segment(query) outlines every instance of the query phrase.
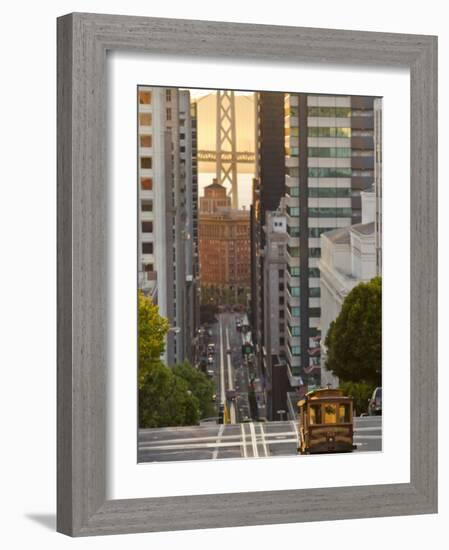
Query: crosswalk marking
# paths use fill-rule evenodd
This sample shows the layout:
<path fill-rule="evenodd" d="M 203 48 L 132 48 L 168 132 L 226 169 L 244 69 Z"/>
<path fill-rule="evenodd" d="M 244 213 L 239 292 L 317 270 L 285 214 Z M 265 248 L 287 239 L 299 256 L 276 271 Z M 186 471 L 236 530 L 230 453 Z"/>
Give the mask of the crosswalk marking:
<path fill-rule="evenodd" d="M 220 427 L 215 445 L 216 447 L 213 454 L 213 459 L 217 459 L 218 454 L 219 446 L 221 446 L 221 437 L 223 433 L 224 428 L 224 424 L 223 423 Z M 193 445 L 191 444 L 190 444 L 189 447 Z"/>
<path fill-rule="evenodd" d="M 249 427 L 250 431 L 252 444 L 253 454 L 254 457 L 258 457 L 259 455 L 257 447 L 256 436 L 255 431 L 254 424 L 252 421 L 250 424 L 249 422 Z"/>
<path fill-rule="evenodd" d="M 262 422 L 259 426 L 262 443 L 263 449 L 266 457 L 270 456 L 269 455 L 269 454 L 266 442 L 263 427 L 263 425 Z"/>
<path fill-rule="evenodd" d="M 247 458 L 246 439 L 245 431 L 244 428 L 244 424 L 241 424 L 241 431 L 243 454 L 244 458 Z"/>

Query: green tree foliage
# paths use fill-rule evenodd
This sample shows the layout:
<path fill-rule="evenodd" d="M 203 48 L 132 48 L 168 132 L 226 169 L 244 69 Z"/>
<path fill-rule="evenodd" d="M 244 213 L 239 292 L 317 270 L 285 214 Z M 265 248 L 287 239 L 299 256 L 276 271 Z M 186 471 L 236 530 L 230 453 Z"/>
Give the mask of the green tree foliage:
<path fill-rule="evenodd" d="M 368 409 L 368 402 L 371 397 L 374 390 L 376 386 L 362 382 L 357 383 L 351 382 L 341 382 L 339 387 L 344 391 L 344 394 L 353 398 L 354 405 L 354 409 L 359 416 L 362 413 L 366 413 Z"/>
<path fill-rule="evenodd" d="M 151 364 L 144 374 L 139 392 L 139 423 L 141 428 L 148 428 L 173 426 L 194 425 L 198 423 L 200 416 L 200 405 L 198 400 L 190 391 L 187 382 L 180 377 L 175 375 L 173 371 L 159 361 Z"/>
<path fill-rule="evenodd" d="M 342 381 L 362 382 L 372 386 L 381 386 L 381 278 L 376 277 L 370 281 L 358 285 L 347 295 L 338 318 L 331 323 L 325 341 L 327 348 L 327 368 Z"/>
<path fill-rule="evenodd" d="M 141 384 L 146 371 L 152 364 L 160 362 L 160 358 L 165 350 L 165 338 L 169 328 L 168 320 L 159 314 L 158 306 L 154 304 L 149 298 L 139 291 L 138 296 L 138 345 L 139 367 L 139 384 Z"/>
<path fill-rule="evenodd" d="M 215 407 L 212 401 L 214 390 L 214 385 L 212 380 L 205 374 L 198 369 L 195 368 L 187 361 L 172 368 L 174 375 L 180 378 L 184 381 L 194 397 L 198 400 L 200 413 L 200 418 L 204 418 L 216 415 Z"/>
<path fill-rule="evenodd" d="M 141 428 L 192 425 L 197 424 L 201 416 L 202 407 L 200 403 L 201 387 L 199 383 L 193 384 L 194 378 L 191 374 L 192 383 L 190 383 L 187 376 L 181 376 L 163 364 L 161 357 L 165 350 L 165 340 L 169 327 L 168 320 L 159 315 L 158 307 L 139 290 L 138 299 L 138 318 L 139 386 L 139 424 Z M 190 389 L 194 384 L 196 388 L 195 392 Z"/>

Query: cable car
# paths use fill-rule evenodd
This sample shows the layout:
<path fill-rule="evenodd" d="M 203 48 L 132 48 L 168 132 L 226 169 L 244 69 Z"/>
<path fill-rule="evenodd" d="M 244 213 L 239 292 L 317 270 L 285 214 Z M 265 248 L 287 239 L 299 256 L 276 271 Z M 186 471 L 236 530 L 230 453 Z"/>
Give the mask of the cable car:
<path fill-rule="evenodd" d="M 328 389 L 318 389 L 307 393 L 303 399 L 298 402 L 299 422 L 299 453 L 304 454 L 339 452 L 350 452 L 357 448 L 353 443 L 353 398 L 344 395 L 342 390 L 326 388 Z"/>

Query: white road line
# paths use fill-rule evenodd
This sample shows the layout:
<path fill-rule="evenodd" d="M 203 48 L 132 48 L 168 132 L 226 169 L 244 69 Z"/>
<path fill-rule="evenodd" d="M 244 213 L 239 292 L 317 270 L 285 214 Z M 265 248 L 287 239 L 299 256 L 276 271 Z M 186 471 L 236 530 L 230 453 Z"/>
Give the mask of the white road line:
<path fill-rule="evenodd" d="M 160 439 L 156 440 L 139 441 L 139 447 L 151 448 L 155 445 L 159 445 L 185 442 L 183 443 L 209 442 L 216 441 L 219 436 L 218 432 L 216 435 L 212 436 L 194 437 L 184 438 L 182 437 L 163 440 Z M 276 432 L 270 433 L 264 432 L 264 436 L 265 440 L 289 437 L 289 436 L 293 437 L 295 432 Z M 238 444 L 241 437 L 241 433 L 237 433 L 232 435 L 221 435 L 219 440 L 236 440 Z M 260 438 L 259 434 L 255 434 L 256 440 Z M 241 424 L 242 428 L 245 424 Z M 221 425 L 222 428 L 224 425 Z"/>
<path fill-rule="evenodd" d="M 251 421 L 251 423 L 249 423 L 249 427 L 250 431 L 252 444 L 253 454 L 254 457 L 258 457 L 259 455 L 257 447 L 256 437 L 254 425 Z"/>
<path fill-rule="evenodd" d="M 241 424 L 241 437 L 243 453 L 244 458 L 247 458 L 246 439 L 246 437 L 244 428 L 244 424 Z"/>
<path fill-rule="evenodd" d="M 236 424 L 236 414 L 235 403 L 232 401 L 229 408 L 230 410 L 230 416 L 231 424 Z"/>
<path fill-rule="evenodd" d="M 294 431 L 296 435 L 297 445 L 298 448 L 299 446 L 299 434 L 298 430 L 297 423 L 294 419 L 293 421 L 292 419 L 291 424 L 293 427 Z"/>
<path fill-rule="evenodd" d="M 379 435 L 358 435 L 354 434 L 354 439 L 364 439 L 381 440 L 383 436 Z"/>
<path fill-rule="evenodd" d="M 146 441 L 142 441 L 138 444 L 145 445 L 160 444 L 169 443 L 184 442 L 188 443 L 189 442 L 212 441 L 216 441 L 218 436 L 218 432 L 213 436 L 193 437 L 185 438 L 179 437 L 181 438 L 163 439 L 154 440 Z M 221 440 L 240 439 L 240 433 L 233 435 L 225 435 L 221 436 Z"/>
<path fill-rule="evenodd" d="M 223 433 L 224 429 L 224 425 L 223 423 L 220 427 L 217 438 L 215 446 L 216 446 L 215 450 L 214 450 L 212 458 L 215 459 L 217 459 L 219 449 L 222 445 L 221 441 L 221 437 Z M 190 448 L 193 445 L 189 445 Z M 207 444 L 208 446 L 210 445 L 208 444 Z"/>
<path fill-rule="evenodd" d="M 224 405 L 225 403 L 225 378 L 224 367 L 223 340 L 222 321 L 222 317 L 220 316 L 219 326 L 220 336 L 220 384 L 221 400 L 221 404 Z"/>
<path fill-rule="evenodd" d="M 217 442 L 215 443 L 192 443 L 185 445 L 180 444 L 152 446 L 149 448 L 140 448 L 139 451 L 168 450 L 183 450 L 188 451 L 194 449 L 205 448 L 203 449 L 212 448 L 216 449 L 212 458 L 217 458 L 219 448 L 227 448 L 232 447 L 237 448 L 242 446 L 241 441 L 229 442 Z M 280 440 L 268 441 L 268 445 L 296 444 L 296 439 L 286 439 L 284 440 Z M 259 457 L 257 445 L 255 447 L 253 442 L 253 452 L 256 451 L 255 457 Z"/>
<path fill-rule="evenodd" d="M 226 353 L 227 362 L 228 376 L 228 389 L 233 391 L 234 387 L 234 383 L 232 374 L 231 355 Z M 229 350 L 230 348 L 229 334 L 229 330 L 226 326 L 225 333 L 226 331 L 226 350 Z"/>
<path fill-rule="evenodd" d="M 265 454 L 265 457 L 268 457 L 269 455 L 263 428 L 263 424 L 259 423 L 260 432 L 261 436 L 263 449 Z"/>

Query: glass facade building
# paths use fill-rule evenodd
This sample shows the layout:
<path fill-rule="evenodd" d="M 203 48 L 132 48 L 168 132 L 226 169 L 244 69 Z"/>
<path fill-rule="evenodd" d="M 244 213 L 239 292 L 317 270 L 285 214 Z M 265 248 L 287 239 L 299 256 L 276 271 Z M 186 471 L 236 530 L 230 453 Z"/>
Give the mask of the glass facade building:
<path fill-rule="evenodd" d="M 298 94 L 286 94 L 284 102 L 285 124 L 286 206 L 288 233 L 287 247 L 286 308 L 286 320 L 288 328 L 286 352 L 290 380 L 312 386 L 320 384 L 320 356 L 317 349 L 320 342 L 320 275 L 318 264 L 320 257 L 320 236 L 323 232 L 361 222 L 360 192 L 372 185 L 374 177 L 373 110 L 373 98 L 364 97 Z"/>

